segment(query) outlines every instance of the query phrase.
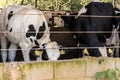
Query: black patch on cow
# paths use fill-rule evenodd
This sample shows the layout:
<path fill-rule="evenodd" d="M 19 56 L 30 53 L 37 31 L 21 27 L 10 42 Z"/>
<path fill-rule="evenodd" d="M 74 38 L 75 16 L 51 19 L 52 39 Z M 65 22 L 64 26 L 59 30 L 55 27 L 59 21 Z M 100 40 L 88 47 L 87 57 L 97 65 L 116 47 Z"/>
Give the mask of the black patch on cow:
<path fill-rule="evenodd" d="M 30 37 L 30 41 L 33 42 L 33 41 Z"/>
<path fill-rule="evenodd" d="M 6 26 L 6 31 L 8 28 L 8 23 Z"/>
<path fill-rule="evenodd" d="M 42 59 L 43 60 L 49 60 L 46 50 L 43 50 Z"/>
<path fill-rule="evenodd" d="M 41 56 L 42 56 L 42 60 L 48 60 L 49 59 L 45 49 L 43 47 L 41 50 L 39 46 L 35 46 L 31 48 L 29 53 L 30 55 L 30 59 L 32 60 L 36 60 L 38 56 L 39 57 L 40 56 L 35 55 L 34 51 L 36 50 L 41 51 L 43 52 Z"/>
<path fill-rule="evenodd" d="M 46 46 L 45 42 L 43 45 L 42 43 L 43 48 L 45 48 L 45 44 Z"/>
<path fill-rule="evenodd" d="M 37 39 L 39 39 L 43 36 L 45 29 L 45 22 L 43 22 L 43 25 L 39 27 L 39 30 L 37 34 Z M 41 32 L 43 33 L 40 33 Z"/>
<path fill-rule="evenodd" d="M 29 28 L 26 34 L 26 37 L 35 36 L 36 35 L 36 31 L 33 24 L 30 24 L 28 28 Z"/>
<path fill-rule="evenodd" d="M 8 20 L 10 20 L 10 19 L 13 15 L 13 11 L 10 11 L 8 15 Z"/>
<path fill-rule="evenodd" d="M 12 32 L 12 28 L 8 31 Z"/>
<path fill-rule="evenodd" d="M 40 44 L 36 41 L 38 40 L 34 40 L 35 44 L 38 45 Z"/>
<path fill-rule="evenodd" d="M 52 18 L 49 18 L 49 21 L 52 21 Z"/>
<path fill-rule="evenodd" d="M 35 55 L 34 51 L 37 50 L 39 50 L 40 47 L 39 46 L 35 46 L 31 48 L 29 54 L 30 52 L 30 57 L 37 58 L 39 56 Z"/>

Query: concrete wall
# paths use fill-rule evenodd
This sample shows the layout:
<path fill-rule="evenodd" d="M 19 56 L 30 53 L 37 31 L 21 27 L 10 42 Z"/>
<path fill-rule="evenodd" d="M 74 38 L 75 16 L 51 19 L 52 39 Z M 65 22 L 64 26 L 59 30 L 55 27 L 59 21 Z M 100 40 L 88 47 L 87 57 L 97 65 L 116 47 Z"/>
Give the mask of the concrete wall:
<path fill-rule="evenodd" d="M 94 77 L 96 72 L 107 70 L 108 68 L 111 69 L 117 68 L 120 69 L 120 59 L 116 58 L 117 59 L 109 58 L 96 58 L 86 57 L 86 58 L 70 60 L 66 61 L 59 61 L 51 62 L 53 61 L 37 62 L 32 62 L 28 63 L 22 62 L 3 63 L 0 64 L 0 80 L 95 80 L 95 78 Z"/>

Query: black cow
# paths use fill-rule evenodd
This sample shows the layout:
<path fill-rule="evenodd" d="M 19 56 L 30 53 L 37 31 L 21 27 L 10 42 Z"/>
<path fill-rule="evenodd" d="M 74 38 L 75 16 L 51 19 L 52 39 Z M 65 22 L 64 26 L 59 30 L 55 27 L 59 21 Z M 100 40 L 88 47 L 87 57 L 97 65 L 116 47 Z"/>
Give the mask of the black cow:
<path fill-rule="evenodd" d="M 85 13 L 81 14 L 82 16 L 83 14 L 83 17 L 79 17 L 76 19 L 75 17 L 71 16 L 63 16 L 62 19 L 63 19 L 65 23 L 65 27 L 69 27 L 71 30 L 76 31 L 86 31 L 84 32 L 89 31 L 112 31 L 113 26 L 116 22 L 116 19 L 112 17 L 109 17 L 110 16 L 115 16 L 115 12 L 111 3 L 104 3 L 96 2 L 92 2 L 90 3 L 86 6 L 84 7 L 87 9 Z M 100 53 L 102 52 L 102 48 L 104 48 L 103 50 L 105 51 L 105 55 L 103 56 L 106 56 L 107 52 L 104 46 L 105 46 L 106 38 L 109 38 L 111 35 L 111 33 L 107 34 L 109 33 L 84 33 L 86 34 L 82 33 L 78 33 L 80 34 L 76 34 L 76 40 L 80 43 L 85 44 L 89 47 L 101 47 L 98 49 L 99 48 L 91 49 L 87 50 L 89 51 L 89 55 L 91 56 L 100 57 L 98 56 L 102 56 L 104 55 Z M 90 17 L 91 15 L 98 16 L 102 16 L 100 17 Z M 84 17 L 84 15 L 87 15 L 88 17 Z M 107 17 L 103 17 L 106 16 L 107 16 Z"/>

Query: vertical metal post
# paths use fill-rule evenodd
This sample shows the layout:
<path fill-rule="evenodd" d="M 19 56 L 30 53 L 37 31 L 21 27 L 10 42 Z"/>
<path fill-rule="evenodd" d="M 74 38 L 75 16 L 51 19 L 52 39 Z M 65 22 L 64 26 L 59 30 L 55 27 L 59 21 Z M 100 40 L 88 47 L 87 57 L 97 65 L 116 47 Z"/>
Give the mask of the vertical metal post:
<path fill-rule="evenodd" d="M 112 4 L 114 8 L 115 6 L 115 0 L 112 0 Z"/>
<path fill-rule="evenodd" d="M 52 27 L 54 27 L 54 14 L 52 14 Z"/>
<path fill-rule="evenodd" d="M 34 3 L 35 8 L 37 8 L 37 0 L 35 0 Z"/>

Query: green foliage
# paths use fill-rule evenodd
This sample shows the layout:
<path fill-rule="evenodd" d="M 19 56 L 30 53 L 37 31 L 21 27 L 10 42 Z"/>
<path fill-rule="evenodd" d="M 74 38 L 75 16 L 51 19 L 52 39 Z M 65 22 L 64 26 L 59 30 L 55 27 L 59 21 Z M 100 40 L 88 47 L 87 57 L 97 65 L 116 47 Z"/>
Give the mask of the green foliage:
<path fill-rule="evenodd" d="M 83 6 L 84 6 L 91 2 L 91 0 L 37 0 L 37 8 L 41 10 L 66 10 L 77 11 L 81 9 L 82 7 Z M 0 0 L 0 7 L 4 7 L 3 8 L 7 6 L 8 5 L 17 5 L 22 4 L 26 5 L 29 4 L 33 5 L 36 3 L 34 1 L 36 0 Z M 112 0 L 101 0 L 101 2 L 112 2 Z"/>
<path fill-rule="evenodd" d="M 34 0 L 0 0 L 0 7 L 4 7 L 3 8 L 9 5 L 14 5 L 25 4 L 29 4 L 33 5 L 34 4 Z"/>
<path fill-rule="evenodd" d="M 81 0 L 80 4 L 84 6 L 91 2 L 91 0 Z"/>
<path fill-rule="evenodd" d="M 81 0 L 77 1 L 79 0 L 72 0 L 71 3 L 70 10 L 73 11 L 71 10 L 76 11 L 77 11 L 81 9 L 83 5 L 79 4 L 81 3 Z"/>
<path fill-rule="evenodd" d="M 26 5 L 29 4 L 34 5 L 34 0 L 20 0 L 24 2 L 22 4 Z"/>
<path fill-rule="evenodd" d="M 120 11 L 120 0 L 115 0 L 115 7 L 119 9 Z"/>
<path fill-rule="evenodd" d="M 118 80 L 119 76 L 120 78 L 120 73 L 119 69 L 115 68 L 116 69 L 108 69 L 105 71 L 101 72 L 97 72 L 95 76 L 96 80 L 101 80 L 105 78 L 108 78 L 110 80 Z"/>
<path fill-rule="evenodd" d="M 99 0 L 102 2 L 112 2 L 112 0 Z"/>

